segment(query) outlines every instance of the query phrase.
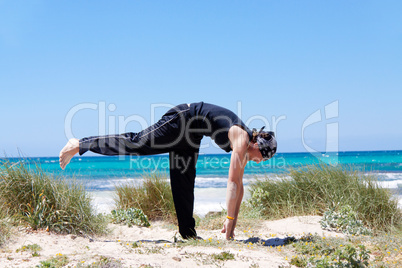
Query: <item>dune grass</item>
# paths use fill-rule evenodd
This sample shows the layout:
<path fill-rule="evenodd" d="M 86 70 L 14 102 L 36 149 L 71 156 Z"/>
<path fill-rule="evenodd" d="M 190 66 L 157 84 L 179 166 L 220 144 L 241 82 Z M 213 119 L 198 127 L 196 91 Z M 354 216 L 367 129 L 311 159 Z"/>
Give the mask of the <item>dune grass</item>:
<path fill-rule="evenodd" d="M 116 192 L 115 199 L 116 209 L 122 209 L 137 208 L 142 210 L 149 220 L 165 220 L 169 222 L 176 223 L 176 215 L 170 183 L 166 176 L 155 173 L 151 173 L 143 176 L 143 184 L 129 183 L 120 185 L 116 185 L 115 190 Z"/>
<path fill-rule="evenodd" d="M 381 231 L 386 231 L 391 229 L 396 226 L 400 227 L 402 223 L 401 210 L 397 208 L 398 201 L 393 198 L 389 190 L 380 187 L 376 179 L 373 175 L 365 175 L 361 173 L 342 166 L 316 165 L 296 170 L 292 170 L 284 176 L 273 179 L 269 178 L 259 180 L 251 185 L 251 192 L 252 196 L 249 201 L 251 205 L 260 209 L 262 214 L 270 218 L 280 218 L 292 216 L 309 215 L 321 215 L 327 210 L 331 208 L 335 210 L 347 205 L 351 207 L 357 214 L 357 217 L 368 227 L 374 230 Z"/>
<path fill-rule="evenodd" d="M 84 186 L 76 181 L 68 181 L 62 178 L 56 178 L 46 173 L 38 166 L 29 169 L 23 161 L 12 164 L 7 161 L 2 161 L 0 167 L 0 202 L 8 212 L 8 216 L 21 221 L 34 229 L 45 228 L 56 233 L 79 234 L 101 234 L 106 232 L 106 228 L 107 222 L 103 216 L 96 214 L 91 204 L 91 198 L 85 190 Z"/>
<path fill-rule="evenodd" d="M 12 224 L 12 219 L 9 217 L 7 212 L 8 212 L 4 205 L 0 205 L 0 246 L 5 242 L 7 241 L 11 234 Z"/>

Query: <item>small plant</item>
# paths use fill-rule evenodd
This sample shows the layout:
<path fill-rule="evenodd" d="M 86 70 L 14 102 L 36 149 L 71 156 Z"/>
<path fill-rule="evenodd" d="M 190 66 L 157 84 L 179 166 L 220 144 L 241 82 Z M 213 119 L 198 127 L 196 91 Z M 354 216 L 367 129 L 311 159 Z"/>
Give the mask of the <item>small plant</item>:
<path fill-rule="evenodd" d="M 335 251 L 333 255 L 329 256 L 310 257 L 307 263 L 306 267 L 351 267 L 355 268 L 368 267 L 369 263 L 369 251 L 367 251 L 363 245 L 359 245 L 358 248 L 351 245 L 347 245 L 344 247 L 340 248 Z"/>
<path fill-rule="evenodd" d="M 364 226 L 361 220 L 357 220 L 357 213 L 352 210 L 351 206 L 348 205 L 341 207 L 340 211 L 336 212 L 334 208 L 332 208 L 325 212 L 321 221 L 320 222 L 321 226 L 323 229 L 339 231 L 351 235 L 371 235 L 372 231 Z"/>
<path fill-rule="evenodd" d="M 224 251 L 218 254 L 213 254 L 211 255 L 213 259 L 223 261 L 230 260 L 234 260 L 235 258 L 234 259 L 234 254 L 233 254 L 228 251 Z"/>
<path fill-rule="evenodd" d="M 336 264 L 340 265 L 346 263 L 350 264 L 354 267 L 368 266 L 368 261 L 370 257 L 369 255 L 370 251 L 367 250 L 364 245 L 358 245 L 358 248 L 355 247 L 349 244 L 342 248 L 335 251 L 335 255 L 337 258 L 338 263 Z"/>
<path fill-rule="evenodd" d="M 292 258 L 290 262 L 290 264 L 295 266 L 298 267 L 306 267 L 307 265 L 307 260 L 303 257 L 296 256 L 292 257 Z"/>
<path fill-rule="evenodd" d="M 41 261 L 39 265 L 35 266 L 38 268 L 60 268 L 68 264 L 69 262 L 69 261 L 68 257 L 60 253 L 59 252 L 56 256 L 44 261 Z"/>
<path fill-rule="evenodd" d="M 164 248 L 159 246 L 152 246 L 150 247 L 146 247 L 136 248 L 135 251 L 136 254 L 147 254 L 145 255 L 152 254 L 160 254 L 164 253 Z"/>
<path fill-rule="evenodd" d="M 99 257 L 101 258 L 97 261 L 85 266 L 81 264 L 78 264 L 77 267 L 98 268 L 118 268 L 123 267 L 121 261 L 117 260 L 113 258 L 102 256 Z"/>
<path fill-rule="evenodd" d="M 370 252 L 364 245 L 360 244 L 356 245 L 352 243 L 343 244 L 345 241 L 341 239 L 328 239 L 317 236 L 313 236 L 305 239 L 303 238 L 293 244 L 295 251 L 303 255 L 293 256 L 290 262 L 290 264 L 300 267 L 357 267 L 355 268 L 364 267 L 368 267 L 370 258 L 369 254 Z"/>
<path fill-rule="evenodd" d="M 151 225 L 150 224 L 147 217 L 143 212 L 141 209 L 134 208 L 130 208 L 125 210 L 123 209 L 114 210 L 111 212 L 112 216 L 112 222 L 115 223 L 120 223 L 128 225 L 130 227 L 134 226 L 133 225 L 149 227 Z"/>
<path fill-rule="evenodd" d="M 225 252 L 218 253 L 208 254 L 200 252 L 195 252 L 191 253 L 185 252 L 187 253 L 183 256 L 186 258 L 190 258 L 196 261 L 197 265 L 214 265 L 218 267 L 222 267 L 222 262 L 229 260 L 233 260 L 235 259 L 233 254 L 228 251 L 223 251 Z"/>
<path fill-rule="evenodd" d="M 42 248 L 37 244 L 28 244 L 30 245 L 23 246 L 15 251 L 18 253 L 19 252 L 31 251 L 33 257 L 37 257 L 41 255 L 37 252 L 42 250 Z"/>

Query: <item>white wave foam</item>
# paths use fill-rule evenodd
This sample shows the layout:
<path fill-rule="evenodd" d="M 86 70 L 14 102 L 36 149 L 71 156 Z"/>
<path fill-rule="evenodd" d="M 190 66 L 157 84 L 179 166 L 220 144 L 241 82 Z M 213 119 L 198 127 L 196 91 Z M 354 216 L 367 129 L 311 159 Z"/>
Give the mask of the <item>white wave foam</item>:
<path fill-rule="evenodd" d="M 103 178 L 84 180 L 83 181 L 87 188 L 91 191 L 101 190 L 105 191 L 114 189 L 116 185 L 119 185 L 133 182 L 136 184 L 141 185 L 144 180 L 142 177 L 127 177 L 123 178 Z M 195 188 L 225 188 L 227 184 L 228 176 L 215 177 L 211 177 L 197 176 L 195 180 Z M 257 179 L 268 177 L 274 178 L 278 176 L 274 174 L 254 175 L 248 175 L 248 174 L 243 177 L 243 184 L 247 185 L 253 182 Z"/>
<path fill-rule="evenodd" d="M 402 180 L 402 173 L 374 173 L 374 174 L 378 176 L 380 180 L 398 180 L 398 179 Z M 372 175 L 373 173 L 365 173 L 365 175 Z"/>
<path fill-rule="evenodd" d="M 195 195 L 194 213 L 202 217 L 205 216 L 208 212 L 213 211 L 222 211 L 222 209 L 226 209 L 226 188 L 196 188 L 194 193 Z"/>
<path fill-rule="evenodd" d="M 194 213 L 202 217 L 205 216 L 208 212 L 213 211 L 222 211 L 222 209 L 226 209 L 226 188 L 195 188 L 195 196 Z M 95 208 L 98 213 L 109 213 L 114 207 L 115 203 L 113 197 L 115 191 L 104 191 L 91 191 L 90 193 L 92 197 L 92 202 Z M 245 201 L 248 197 L 248 191 L 246 186 L 244 199 Z"/>
<path fill-rule="evenodd" d="M 88 189 L 92 189 L 94 191 L 99 190 L 101 191 L 114 190 L 115 186 L 118 185 L 123 185 L 129 183 L 135 183 L 142 184 L 143 180 L 142 178 L 122 178 L 118 179 L 99 179 L 86 181 L 86 186 Z"/>
<path fill-rule="evenodd" d="M 92 203 L 95 209 L 98 213 L 110 213 L 114 208 L 115 203 L 113 199 L 114 191 L 97 191 L 93 192 L 90 192 L 90 193 L 92 197 Z"/>
<path fill-rule="evenodd" d="M 209 212 L 219 212 L 223 210 L 221 209 L 226 209 L 226 204 L 223 202 L 219 203 L 215 202 L 209 202 L 199 203 L 195 202 L 194 208 L 195 206 L 194 213 L 197 215 L 201 217 L 203 217 Z"/>
<path fill-rule="evenodd" d="M 379 181 L 378 183 L 381 187 L 385 188 L 392 189 L 402 188 L 402 180 L 395 180 L 391 181 Z"/>

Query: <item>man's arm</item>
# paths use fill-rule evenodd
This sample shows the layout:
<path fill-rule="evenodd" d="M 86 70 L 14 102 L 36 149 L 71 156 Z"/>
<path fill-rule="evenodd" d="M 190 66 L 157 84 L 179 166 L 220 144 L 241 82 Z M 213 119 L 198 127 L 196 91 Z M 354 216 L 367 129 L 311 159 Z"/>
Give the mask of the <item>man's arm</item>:
<path fill-rule="evenodd" d="M 227 209 L 227 216 L 234 219 L 227 219 L 222 230 L 223 233 L 226 233 L 226 239 L 234 239 L 234 231 L 244 191 L 242 177 L 243 179 L 244 168 L 247 162 L 246 157 L 247 150 L 248 144 L 248 134 L 244 130 L 237 126 L 233 126 L 229 131 L 228 135 L 231 142 L 233 151 L 231 157 L 228 180 L 227 189 L 226 199 Z"/>

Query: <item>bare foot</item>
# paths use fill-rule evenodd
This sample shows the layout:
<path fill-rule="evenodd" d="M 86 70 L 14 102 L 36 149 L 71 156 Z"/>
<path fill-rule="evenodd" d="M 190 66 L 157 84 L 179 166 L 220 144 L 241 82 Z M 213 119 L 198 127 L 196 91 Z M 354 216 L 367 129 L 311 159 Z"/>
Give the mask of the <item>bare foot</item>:
<path fill-rule="evenodd" d="M 59 157 L 60 167 L 64 170 L 66 166 L 70 161 L 73 156 L 79 152 L 79 140 L 74 138 L 71 138 L 60 152 Z"/>

